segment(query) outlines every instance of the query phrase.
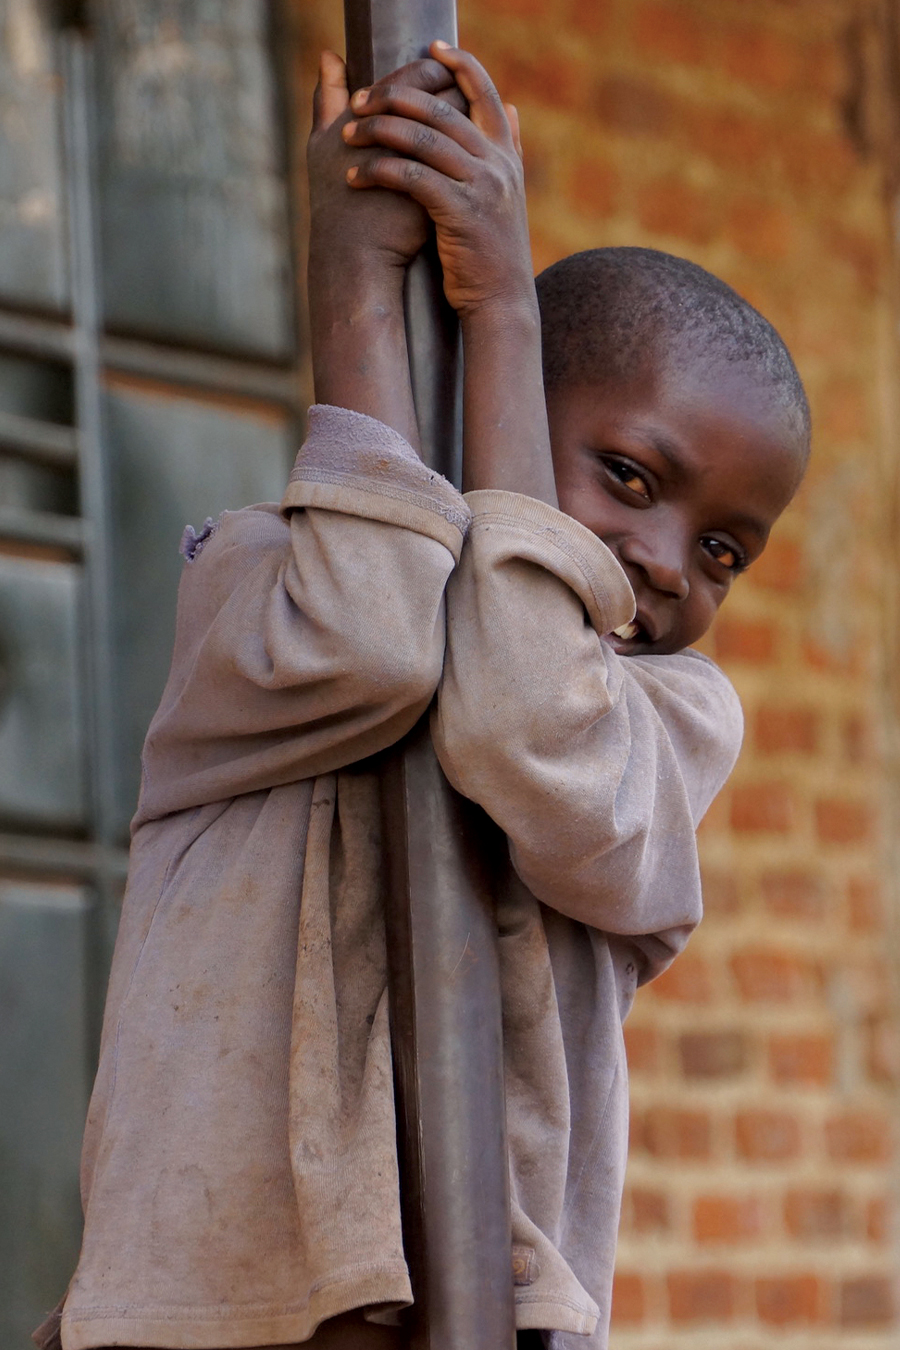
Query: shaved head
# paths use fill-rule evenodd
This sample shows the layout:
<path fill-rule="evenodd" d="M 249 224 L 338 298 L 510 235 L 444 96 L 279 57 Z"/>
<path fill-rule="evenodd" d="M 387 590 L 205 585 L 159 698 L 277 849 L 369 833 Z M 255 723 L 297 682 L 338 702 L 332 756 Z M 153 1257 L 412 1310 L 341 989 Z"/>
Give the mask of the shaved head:
<path fill-rule="evenodd" d="M 781 410 L 804 458 L 809 451 L 811 415 L 802 382 L 785 344 L 772 325 L 731 287 L 695 263 L 657 250 L 634 247 L 592 249 L 568 257 L 541 272 L 536 283 L 541 313 L 544 377 L 547 393 L 562 386 L 625 382 L 658 366 L 669 370 L 742 366 L 772 401 L 773 410 Z"/>

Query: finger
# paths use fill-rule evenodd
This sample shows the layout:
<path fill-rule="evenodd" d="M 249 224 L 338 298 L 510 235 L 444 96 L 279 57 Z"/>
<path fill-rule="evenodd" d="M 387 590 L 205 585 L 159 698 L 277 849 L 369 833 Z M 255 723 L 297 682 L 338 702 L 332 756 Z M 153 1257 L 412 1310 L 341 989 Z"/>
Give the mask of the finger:
<path fill-rule="evenodd" d="M 472 157 L 453 140 L 433 127 L 411 119 L 382 114 L 347 123 L 342 130 L 343 140 L 355 147 L 367 147 L 378 146 L 392 150 L 405 157 L 416 160 L 457 181 L 463 181 L 471 175 Z"/>
<path fill-rule="evenodd" d="M 345 63 L 335 52 L 327 50 L 321 53 L 319 65 L 319 80 L 314 94 L 313 107 L 313 128 L 317 131 L 325 129 L 341 116 L 346 109 L 349 101 Z"/>
<path fill-rule="evenodd" d="M 490 77 L 484 68 L 471 54 L 438 40 L 431 44 L 430 50 L 433 56 L 453 72 L 457 83 L 468 102 L 473 123 L 491 139 L 500 144 L 511 144 L 510 129 L 501 99 Z"/>
<path fill-rule="evenodd" d="M 430 57 L 425 57 L 412 62 L 380 78 L 376 85 L 395 84 L 405 85 L 432 94 L 442 93 L 454 87 L 456 82 L 453 73 L 444 65 Z"/>
<path fill-rule="evenodd" d="M 517 109 L 514 104 L 508 103 L 503 104 L 516 152 L 522 161 L 524 157 L 520 132 L 520 124 Z"/>
<path fill-rule="evenodd" d="M 372 115 L 393 115 L 416 121 L 433 128 L 452 139 L 470 154 L 477 155 L 484 150 L 483 136 L 464 113 L 455 108 L 443 97 L 438 97 L 400 85 L 388 84 L 356 92 L 351 101 L 351 108 L 356 117 L 367 121 Z"/>
<path fill-rule="evenodd" d="M 425 208 L 433 218 L 437 218 L 450 206 L 458 185 L 443 175 L 418 161 L 396 157 L 366 157 L 360 164 L 348 169 L 346 178 L 351 187 L 363 189 L 373 187 L 380 187 L 405 193 Z"/>

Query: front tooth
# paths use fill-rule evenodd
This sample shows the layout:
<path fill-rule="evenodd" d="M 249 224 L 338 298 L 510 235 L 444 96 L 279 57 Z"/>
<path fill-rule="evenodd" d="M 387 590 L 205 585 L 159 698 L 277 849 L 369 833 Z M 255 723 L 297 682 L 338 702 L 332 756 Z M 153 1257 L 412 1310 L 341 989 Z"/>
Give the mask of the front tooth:
<path fill-rule="evenodd" d="M 615 635 L 624 640 L 630 640 L 636 637 L 638 632 L 638 626 L 636 622 L 632 621 L 612 630 Z"/>

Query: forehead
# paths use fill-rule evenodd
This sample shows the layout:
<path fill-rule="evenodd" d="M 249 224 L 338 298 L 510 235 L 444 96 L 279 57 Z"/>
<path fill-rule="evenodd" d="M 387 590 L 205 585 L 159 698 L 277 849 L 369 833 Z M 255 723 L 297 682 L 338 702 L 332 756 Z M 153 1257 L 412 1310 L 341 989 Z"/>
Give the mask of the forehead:
<path fill-rule="evenodd" d="M 624 380 L 601 380 L 554 391 L 547 403 L 555 458 L 581 436 L 614 438 L 621 444 L 657 457 L 690 493 L 725 497 L 725 505 L 750 495 L 770 525 L 790 501 L 802 477 L 808 455 L 795 419 L 767 386 L 743 365 L 707 365 L 646 369 Z"/>

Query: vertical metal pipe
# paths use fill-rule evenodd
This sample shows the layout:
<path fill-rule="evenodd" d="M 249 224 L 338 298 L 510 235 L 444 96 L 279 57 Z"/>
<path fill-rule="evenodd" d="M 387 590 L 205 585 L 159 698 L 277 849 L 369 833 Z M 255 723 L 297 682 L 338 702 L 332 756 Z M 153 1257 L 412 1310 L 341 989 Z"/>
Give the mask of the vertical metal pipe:
<path fill-rule="evenodd" d="M 411 1341 L 422 1350 L 510 1350 L 515 1340 L 499 978 L 496 929 L 490 887 L 479 862 L 498 833 L 485 814 L 453 792 L 440 771 L 424 721 L 390 760 L 384 776 L 384 811 L 388 858 L 388 945 L 393 1047 L 399 1118 L 404 1235 L 416 1302 L 410 1322 Z M 443 298 L 439 265 L 433 250 L 427 250 L 409 270 L 406 295 L 407 331 L 417 416 L 425 461 L 459 484 L 461 477 L 456 323 Z M 344 0 L 350 87 L 356 88 L 423 54 L 433 38 L 457 41 L 454 0 Z"/>
<path fill-rule="evenodd" d="M 92 833 L 97 844 L 98 866 L 95 881 L 100 901 L 92 928 L 91 1024 L 98 1041 L 103 995 L 118 919 L 118 872 L 110 864 L 116 853 L 116 759 L 110 537 L 111 511 L 109 469 L 103 433 L 100 341 L 102 324 L 99 275 L 92 114 L 91 47 L 72 5 L 63 16 L 67 23 L 59 34 L 63 83 L 63 112 L 73 331 L 73 368 L 79 447 L 80 510 L 85 523 L 84 677 L 89 735 L 89 778 Z"/>

